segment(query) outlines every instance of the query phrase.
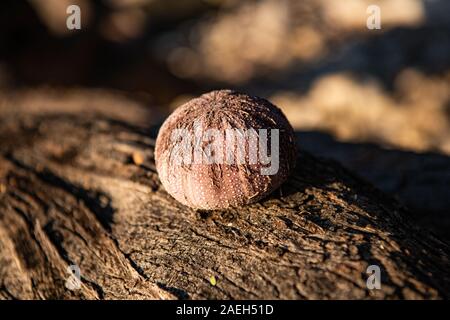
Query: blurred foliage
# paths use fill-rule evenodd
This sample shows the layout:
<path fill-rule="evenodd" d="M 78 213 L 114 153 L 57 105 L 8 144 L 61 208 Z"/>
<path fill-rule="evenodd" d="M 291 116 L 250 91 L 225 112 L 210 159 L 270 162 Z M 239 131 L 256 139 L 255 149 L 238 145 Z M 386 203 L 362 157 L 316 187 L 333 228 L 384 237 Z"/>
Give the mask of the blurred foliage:
<path fill-rule="evenodd" d="M 228 87 L 260 95 L 272 100 L 284 110 L 295 129 L 327 132 L 341 141 L 374 142 L 386 146 L 418 151 L 436 151 L 450 155 L 450 22 L 448 16 L 450 2 L 443 0 L 273 0 L 251 1 L 225 0 L 108 0 L 100 1 L 78 0 L 31 0 L 27 1 L 2 1 L 0 11 L 0 88 L 7 90 L 45 85 L 55 87 L 99 87 L 123 91 L 144 102 L 164 106 L 167 112 L 191 97 L 216 88 Z M 82 13 L 82 30 L 76 31 L 66 29 L 66 6 L 78 3 Z M 381 7 L 382 30 L 366 29 L 367 8 L 371 3 Z"/>

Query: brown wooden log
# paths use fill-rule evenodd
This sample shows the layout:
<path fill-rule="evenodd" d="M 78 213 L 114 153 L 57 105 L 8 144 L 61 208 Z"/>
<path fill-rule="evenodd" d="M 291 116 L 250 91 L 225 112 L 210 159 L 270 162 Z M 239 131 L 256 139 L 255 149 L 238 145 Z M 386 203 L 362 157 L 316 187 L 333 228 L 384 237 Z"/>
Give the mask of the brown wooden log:
<path fill-rule="evenodd" d="M 60 94 L 38 91 L 2 96 L 0 104 L 0 298 L 36 299 L 67 298 L 108 299 L 136 298 L 153 299 L 216 299 L 319 299 L 448 298 L 450 294 L 450 247 L 431 234 L 411 224 L 408 211 L 391 198 L 335 163 L 300 151 L 296 172 L 284 185 L 267 199 L 251 206 L 224 211 L 196 211 L 179 204 L 164 191 L 155 172 L 153 150 L 156 131 L 153 126 L 162 119 L 155 111 L 108 93 L 77 91 Z M 82 289 L 70 290 L 65 287 L 68 265 L 79 265 L 82 278 Z M 368 265 L 378 265 L 381 270 L 381 289 L 369 290 L 366 285 Z M 209 282 L 212 275 L 218 280 L 215 286 Z"/>

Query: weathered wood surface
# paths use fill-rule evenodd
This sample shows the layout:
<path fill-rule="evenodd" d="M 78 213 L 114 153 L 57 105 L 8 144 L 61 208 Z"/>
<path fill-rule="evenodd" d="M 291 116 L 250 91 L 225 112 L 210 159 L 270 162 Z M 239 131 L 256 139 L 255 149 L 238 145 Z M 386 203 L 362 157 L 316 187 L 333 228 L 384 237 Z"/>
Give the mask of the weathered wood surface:
<path fill-rule="evenodd" d="M 336 160 L 348 169 L 356 173 L 390 195 L 394 197 L 407 206 L 416 224 L 430 229 L 446 241 L 450 241 L 450 191 L 450 155 L 429 152 L 423 152 L 417 153 L 412 151 L 400 150 L 393 148 L 383 148 L 376 144 L 364 143 L 353 143 L 338 141 L 331 136 L 323 133 L 313 132 L 298 132 L 297 134 L 302 144 L 303 149 L 320 156 Z"/>
<path fill-rule="evenodd" d="M 155 129 L 150 126 L 161 119 L 157 114 L 130 102 L 107 96 L 80 92 L 61 96 L 33 94 L 3 97 L 0 102 L 0 299 L 63 298 L 111 299 L 134 298 L 168 299 L 185 298 L 241 298 L 310 299 L 333 298 L 448 298 L 450 294 L 450 247 L 431 234 L 411 225 L 407 211 L 393 200 L 333 162 L 316 158 L 304 152 L 300 152 L 295 175 L 268 199 L 248 207 L 224 211 L 194 211 L 174 201 L 162 188 L 154 168 L 153 152 Z M 381 268 L 382 283 L 381 290 L 368 290 L 366 286 L 366 268 L 374 263 Z M 81 268 L 82 289 L 73 291 L 66 288 L 67 266 L 74 264 Z M 135 153 L 143 155 L 144 162 L 139 166 L 132 161 Z M 212 286 L 209 280 L 212 275 L 216 277 L 218 285 Z"/>

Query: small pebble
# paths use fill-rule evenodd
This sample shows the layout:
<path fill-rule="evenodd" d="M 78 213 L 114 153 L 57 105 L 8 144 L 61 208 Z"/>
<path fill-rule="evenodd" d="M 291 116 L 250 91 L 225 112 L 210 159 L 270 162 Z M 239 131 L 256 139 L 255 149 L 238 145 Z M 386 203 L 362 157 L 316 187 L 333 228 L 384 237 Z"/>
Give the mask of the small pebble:
<path fill-rule="evenodd" d="M 144 159 L 143 155 L 139 152 L 133 152 L 132 157 L 133 162 L 137 165 L 140 166 L 142 163 L 143 165 Z"/>

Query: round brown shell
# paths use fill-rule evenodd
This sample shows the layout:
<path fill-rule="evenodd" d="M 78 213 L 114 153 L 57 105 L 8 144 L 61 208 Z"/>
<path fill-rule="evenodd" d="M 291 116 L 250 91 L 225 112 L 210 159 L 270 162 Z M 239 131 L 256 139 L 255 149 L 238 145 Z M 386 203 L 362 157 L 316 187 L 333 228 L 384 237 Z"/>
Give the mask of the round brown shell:
<path fill-rule="evenodd" d="M 192 208 L 209 210 L 240 206 L 255 202 L 265 197 L 281 185 L 288 177 L 295 165 L 296 157 L 296 147 L 293 129 L 280 109 L 264 99 L 228 90 L 220 90 L 208 93 L 191 100 L 175 110 L 166 120 L 160 129 L 156 142 L 155 153 L 156 167 L 161 181 L 167 192 L 180 202 Z M 173 139 L 172 132 L 176 129 L 185 129 L 192 133 L 196 132 L 194 127 L 196 123 L 205 129 L 218 129 L 224 136 L 213 143 L 225 143 L 226 129 L 269 129 L 279 129 L 279 169 L 275 175 L 261 175 L 261 168 L 269 166 L 261 164 L 259 160 L 255 163 L 250 161 L 248 156 L 249 148 L 248 144 L 244 145 L 245 153 L 245 162 L 229 164 L 224 161 L 220 163 L 180 163 L 179 154 L 175 152 L 179 140 Z M 202 146 L 213 141 L 201 141 Z M 268 149 L 270 152 L 270 133 L 268 139 Z"/>

